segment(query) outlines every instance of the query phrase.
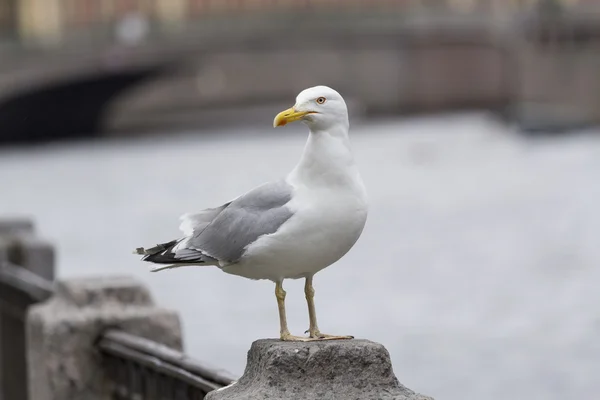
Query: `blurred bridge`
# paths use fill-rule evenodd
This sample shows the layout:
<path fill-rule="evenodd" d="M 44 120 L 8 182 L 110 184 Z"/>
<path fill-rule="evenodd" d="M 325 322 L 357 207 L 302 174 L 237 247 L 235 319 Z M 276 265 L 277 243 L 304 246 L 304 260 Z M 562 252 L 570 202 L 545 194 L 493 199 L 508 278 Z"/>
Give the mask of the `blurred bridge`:
<path fill-rule="evenodd" d="M 285 54 L 291 50 L 321 52 L 336 51 L 360 53 L 364 51 L 394 54 L 416 37 L 416 31 L 423 28 L 407 25 L 398 14 L 380 14 L 370 18 L 359 15 L 345 15 L 334 19 L 316 13 L 296 13 L 257 16 L 250 18 L 204 21 L 196 26 L 187 26 L 183 33 L 154 37 L 133 45 L 121 44 L 108 40 L 82 46 L 80 42 L 49 49 L 19 47 L 3 58 L 0 68 L 0 124 L 3 128 L 0 141 L 26 141 L 51 137 L 68 137 L 99 132 L 105 112 L 113 99 L 132 87 L 167 74 L 174 74 L 192 59 L 200 64 L 218 54 L 244 54 L 253 59 L 266 54 Z M 489 30 L 482 26 L 476 27 L 472 24 L 459 24 L 464 32 L 454 36 L 461 36 L 464 42 L 480 42 L 490 35 L 480 33 Z M 273 95 L 257 89 L 254 94 L 245 97 L 242 101 L 273 99 Z M 274 85 L 275 78 L 270 81 L 251 81 L 254 86 Z M 297 88 L 293 85 L 278 93 L 289 97 Z M 323 69 L 330 70 L 332 66 L 323 64 Z M 249 76 L 254 68 L 249 62 Z M 245 66 L 237 65 L 237 70 L 243 70 Z M 295 71 L 280 71 L 284 75 Z M 230 96 L 225 102 L 229 103 L 233 100 Z M 401 65 L 390 65 L 397 69 Z M 218 96 L 212 99 L 219 102 Z"/>
<path fill-rule="evenodd" d="M 218 71 L 196 84 L 207 86 L 204 95 L 183 85 L 169 99 L 176 106 L 178 96 L 193 98 L 196 106 L 211 107 L 288 99 L 302 88 L 315 83 L 327 82 L 360 99 L 368 112 L 390 112 L 467 107 L 505 109 L 520 89 L 521 82 L 515 79 L 519 65 L 519 52 L 528 51 L 513 18 L 497 18 L 488 13 L 451 13 L 444 12 L 407 13 L 401 2 L 382 2 L 379 7 L 354 7 L 320 8 L 302 7 L 277 9 L 273 12 L 221 14 L 167 29 L 149 30 L 144 38 L 131 43 L 114 41 L 114 33 L 104 31 L 90 40 L 81 40 L 76 32 L 58 46 L 50 48 L 31 46 L 26 43 L 0 55 L 0 141 L 14 142 L 97 134 L 101 131 L 104 117 L 115 99 L 137 85 L 166 76 L 178 74 L 192 64 L 198 69 Z M 215 82 L 226 75 L 227 84 Z"/>

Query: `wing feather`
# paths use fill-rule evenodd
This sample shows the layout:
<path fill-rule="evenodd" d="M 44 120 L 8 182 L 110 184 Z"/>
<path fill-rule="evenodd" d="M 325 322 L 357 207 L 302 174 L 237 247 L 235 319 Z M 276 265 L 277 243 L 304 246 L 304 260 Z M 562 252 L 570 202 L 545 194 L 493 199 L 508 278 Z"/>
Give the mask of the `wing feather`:
<path fill-rule="evenodd" d="M 171 268 L 181 265 L 186 265 L 235 263 L 241 258 L 248 246 L 262 236 L 276 232 L 293 214 L 287 203 L 291 200 L 293 193 L 293 187 L 283 180 L 264 184 L 229 202 L 215 208 L 206 209 L 198 213 L 182 215 L 180 228 L 184 234 L 183 238 L 158 245 L 150 249 L 138 248 L 136 252 L 145 256 L 141 260 L 162 264 L 173 264 L 167 267 L 162 267 L 155 270 Z"/>
<path fill-rule="evenodd" d="M 201 231 L 196 232 L 187 240 L 186 247 L 197 249 L 203 253 L 222 262 L 231 263 L 238 261 L 247 247 L 261 236 L 276 232 L 293 214 L 290 208 L 285 205 L 292 199 L 293 187 L 284 181 L 265 183 L 233 201 L 221 212 Z"/>

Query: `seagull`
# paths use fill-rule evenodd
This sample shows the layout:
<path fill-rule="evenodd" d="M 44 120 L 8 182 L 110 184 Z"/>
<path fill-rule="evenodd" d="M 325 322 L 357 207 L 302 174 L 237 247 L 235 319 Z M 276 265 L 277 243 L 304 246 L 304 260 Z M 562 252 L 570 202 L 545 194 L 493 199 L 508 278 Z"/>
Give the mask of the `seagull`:
<path fill-rule="evenodd" d="M 352 248 L 361 235 L 367 219 L 368 210 L 367 195 L 350 147 L 348 111 L 343 96 L 328 86 L 315 86 L 299 92 L 294 106 L 276 115 L 272 126 L 279 127 L 297 121 L 305 122 L 310 132 L 302 156 L 293 170 L 282 179 L 263 184 L 221 206 L 182 216 L 180 228 L 184 237 L 147 249 L 139 248 L 134 252 L 143 256 L 141 260 L 157 264 L 153 272 L 186 266 L 217 266 L 224 272 L 254 280 L 270 280 L 274 282 L 280 322 L 280 339 L 284 341 L 305 341 L 339 339 L 352 339 L 352 336 L 327 335 L 318 328 L 314 299 L 313 278 L 315 274 L 339 260 Z M 286 292 L 283 287 L 284 279 L 306 279 L 304 288 L 309 315 L 308 337 L 291 335 L 287 325 L 285 305 Z"/>

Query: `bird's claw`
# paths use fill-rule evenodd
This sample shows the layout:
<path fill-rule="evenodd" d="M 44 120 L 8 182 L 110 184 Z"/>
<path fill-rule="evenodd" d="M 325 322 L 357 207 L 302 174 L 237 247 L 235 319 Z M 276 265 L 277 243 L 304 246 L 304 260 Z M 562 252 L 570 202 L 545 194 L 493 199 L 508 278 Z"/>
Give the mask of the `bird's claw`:
<path fill-rule="evenodd" d="M 304 332 L 305 334 L 309 333 L 309 337 L 314 340 L 333 340 L 350 339 L 354 339 L 354 337 L 349 335 L 332 335 L 321 333 L 321 332 L 317 330 L 311 331 L 310 329 Z"/>
<path fill-rule="evenodd" d="M 288 333 L 289 334 L 282 334 L 280 338 L 283 341 L 308 341 L 315 340 L 310 338 L 305 337 L 295 336 Z"/>
<path fill-rule="evenodd" d="M 354 337 L 347 335 L 341 336 L 324 334 L 317 330 L 311 331 L 310 329 L 304 332 L 309 333 L 309 337 L 301 337 L 292 335 L 289 333 L 285 333 L 280 336 L 282 341 L 296 341 L 307 342 L 312 341 L 331 340 L 335 340 L 354 339 Z"/>

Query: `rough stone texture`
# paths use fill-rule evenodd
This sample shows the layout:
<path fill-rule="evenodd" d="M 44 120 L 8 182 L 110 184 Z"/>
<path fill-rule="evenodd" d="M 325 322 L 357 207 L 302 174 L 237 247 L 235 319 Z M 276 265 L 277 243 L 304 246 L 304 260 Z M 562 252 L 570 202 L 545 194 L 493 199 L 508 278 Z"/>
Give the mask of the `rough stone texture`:
<path fill-rule="evenodd" d="M 227 387 L 210 393 L 205 400 L 246 399 L 250 400 L 269 399 L 283 399 L 325 400 L 329 399 L 360 400 L 376 399 L 395 400 L 432 400 L 432 398 L 418 394 L 400 384 L 394 374 L 388 352 L 383 345 L 366 340 L 352 340 L 309 342 L 284 342 L 277 340 L 258 340 L 252 344 L 244 374 L 237 382 Z"/>
<path fill-rule="evenodd" d="M 27 320 L 28 368 L 30 385 L 29 392 L 30 400 L 63 400 L 67 399 L 108 400 L 110 396 L 106 373 L 102 366 L 102 359 L 94 345 L 103 330 L 116 327 L 130 333 L 139 335 L 177 349 L 182 349 L 180 321 L 176 313 L 155 306 L 147 289 L 140 282 L 128 277 L 104 277 L 71 280 L 57 284 L 57 293 L 51 300 L 33 307 L 29 311 Z"/>

